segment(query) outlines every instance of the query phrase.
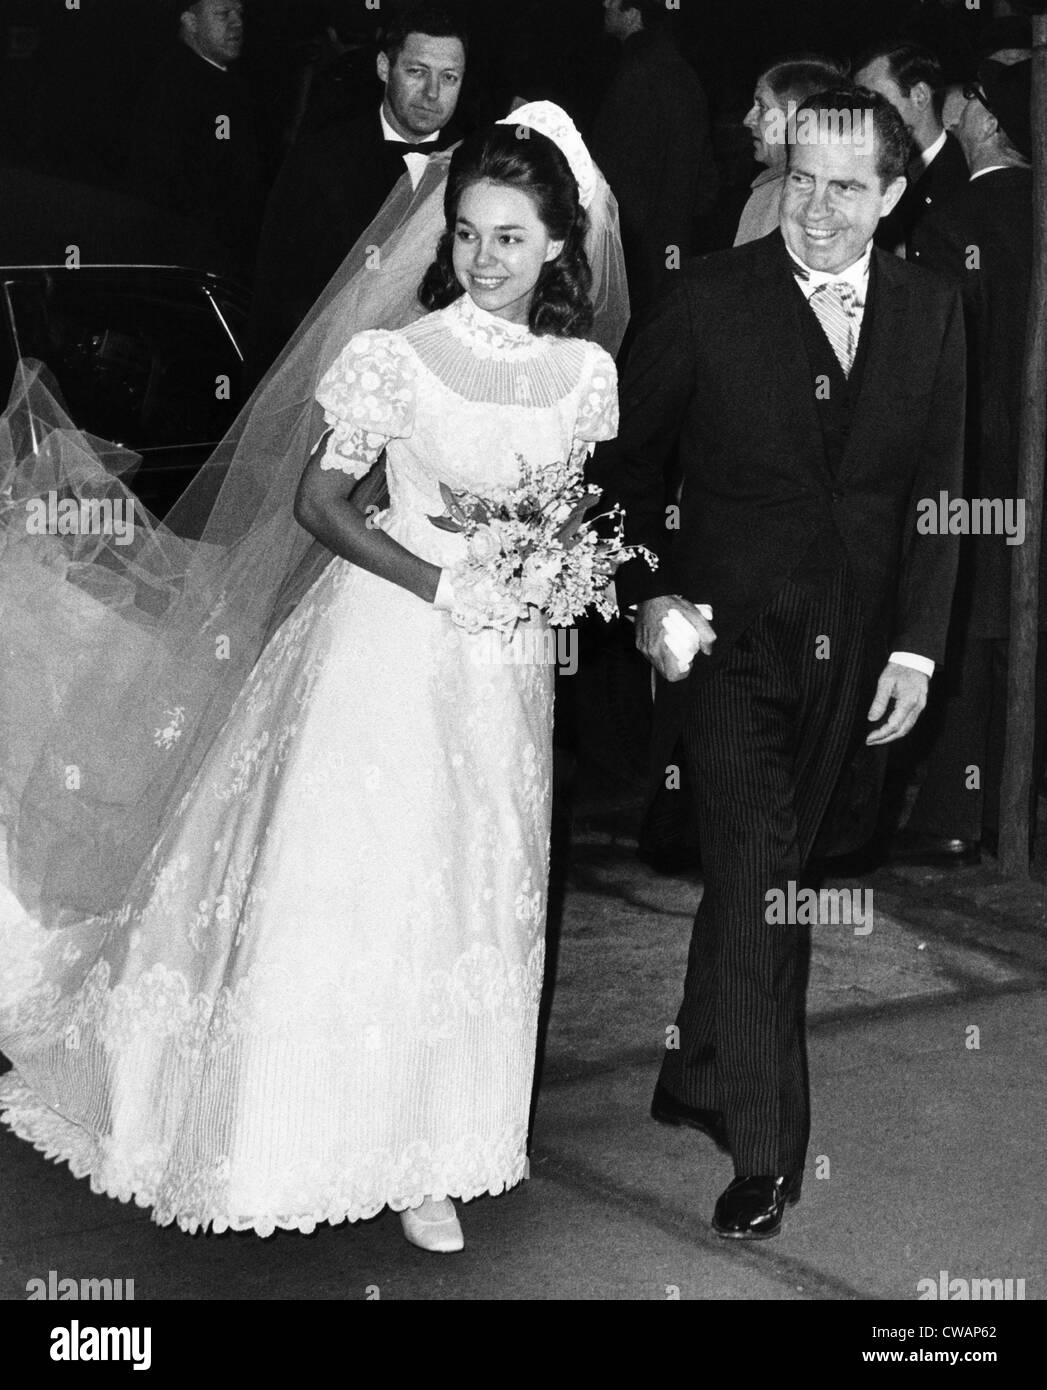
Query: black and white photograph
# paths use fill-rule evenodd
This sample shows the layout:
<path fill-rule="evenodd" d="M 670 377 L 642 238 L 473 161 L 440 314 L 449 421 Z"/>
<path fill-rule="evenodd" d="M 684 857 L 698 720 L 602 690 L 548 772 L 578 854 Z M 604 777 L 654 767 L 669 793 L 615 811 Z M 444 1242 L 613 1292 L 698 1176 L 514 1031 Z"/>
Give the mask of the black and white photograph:
<path fill-rule="evenodd" d="M 33 1375 L 73 1361 L 114 1373 L 266 1368 L 268 1337 L 326 1342 L 330 1302 L 717 1302 L 714 1336 L 761 1370 L 802 1339 L 804 1370 L 892 1363 L 1019 1365 L 1033 1344 L 1028 1304 L 1047 1296 L 1047 578 L 1043 523 L 1047 427 L 1047 0 L 0 0 L 0 1330 Z M 191 1335 L 214 1326 L 221 1340 L 204 1355 Z"/>

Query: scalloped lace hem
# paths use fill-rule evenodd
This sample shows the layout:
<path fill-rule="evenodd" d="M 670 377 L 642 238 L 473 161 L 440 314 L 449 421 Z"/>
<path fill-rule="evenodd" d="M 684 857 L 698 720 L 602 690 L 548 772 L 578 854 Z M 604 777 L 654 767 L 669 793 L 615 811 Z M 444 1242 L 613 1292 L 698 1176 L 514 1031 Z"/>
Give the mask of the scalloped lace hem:
<path fill-rule="evenodd" d="M 113 1161 L 103 1152 L 101 1143 L 82 1127 L 56 1113 L 14 1073 L 0 1079 L 0 1121 L 52 1163 L 67 1164 L 74 1178 L 88 1180 L 92 1193 L 151 1210 L 151 1219 L 160 1226 L 176 1225 L 185 1233 L 253 1232 L 265 1238 L 280 1230 L 311 1234 L 321 1225 L 336 1225 L 372 1219 L 386 1208 L 398 1212 L 419 1206 L 427 1197 L 467 1202 L 482 1196 L 500 1196 L 529 1176 L 526 1153 L 521 1153 L 508 1162 L 493 1162 L 482 1177 L 474 1173 L 471 1181 L 456 1182 L 434 1177 L 407 1193 L 389 1190 L 366 1201 L 326 1201 L 321 1209 L 296 1214 L 257 1213 L 235 1216 L 200 1205 L 180 1210 L 158 1198 L 155 1178 L 132 1169 L 119 1180 L 105 1176 L 104 1171 Z"/>

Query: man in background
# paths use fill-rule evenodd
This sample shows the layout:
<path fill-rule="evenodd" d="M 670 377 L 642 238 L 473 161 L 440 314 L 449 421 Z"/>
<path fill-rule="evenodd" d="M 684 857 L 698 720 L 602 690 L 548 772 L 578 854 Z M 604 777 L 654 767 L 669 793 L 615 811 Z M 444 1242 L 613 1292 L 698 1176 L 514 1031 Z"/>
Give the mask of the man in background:
<path fill-rule="evenodd" d="M 922 217 L 965 185 L 968 175 L 967 163 L 958 142 L 945 130 L 941 116 L 946 86 L 941 66 L 932 50 L 911 42 L 883 45 L 866 52 L 856 62 L 854 76 L 856 84 L 882 94 L 900 114 L 914 144 L 914 155 L 907 171 L 908 189 L 895 211 L 880 224 L 875 241 L 884 249 L 909 257 L 913 236 Z"/>
<path fill-rule="evenodd" d="M 1033 255 L 1030 87 L 1030 61 L 1009 66 L 983 61 L 976 80 L 949 90 L 944 115 L 970 163 L 971 177 L 960 193 L 926 219 L 918 230 L 914 259 L 959 284 L 963 293 L 968 342 L 968 414 L 965 497 L 1016 503 L 1024 352 Z M 895 859 L 925 864 L 959 865 L 978 861 L 982 849 L 997 853 L 1000 788 L 1006 720 L 1006 693 L 1012 559 L 1019 532 L 1015 525 L 1010 540 L 1004 532 L 966 537 L 940 708 L 931 712 L 933 736 L 926 775 L 905 831 L 894 845 Z M 1047 755 L 1047 642 L 1040 642 L 1032 811 Z M 1040 622 L 1047 626 L 1047 567 L 1041 569 Z"/>
<path fill-rule="evenodd" d="M 376 70 L 385 90 L 379 108 L 304 137 L 290 151 L 270 198 L 262 234 L 248 352 L 248 381 L 255 382 L 279 354 L 405 171 L 417 187 L 429 155 L 450 145 L 461 135 L 452 124 L 465 76 L 468 39 L 463 27 L 439 5 L 417 4 L 402 14 L 383 32 Z"/>
<path fill-rule="evenodd" d="M 713 156 L 706 96 L 699 79 L 677 48 L 670 31 L 670 15 L 664 0 L 604 0 L 605 31 L 622 43 L 621 61 L 598 112 L 593 133 L 592 150 L 619 203 L 621 226 L 634 317 L 653 300 L 667 272 L 670 257 L 675 265 L 694 250 L 698 221 L 716 205 L 718 174 Z"/>
<path fill-rule="evenodd" d="M 130 191 L 163 210 L 200 224 L 230 252 L 230 269 L 247 279 L 251 275 L 264 199 L 259 155 L 249 90 L 236 69 L 244 44 L 243 0 L 198 0 L 178 8 L 178 40 L 170 55 L 149 80 L 133 118 L 126 181 Z"/>

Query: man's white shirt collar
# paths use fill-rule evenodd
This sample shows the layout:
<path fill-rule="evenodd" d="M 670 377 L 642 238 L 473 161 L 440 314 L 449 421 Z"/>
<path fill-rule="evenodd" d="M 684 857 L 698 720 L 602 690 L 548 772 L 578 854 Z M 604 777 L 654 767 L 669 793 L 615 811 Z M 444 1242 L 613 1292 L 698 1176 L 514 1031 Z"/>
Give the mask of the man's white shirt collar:
<path fill-rule="evenodd" d="M 228 67 L 220 64 L 209 58 L 198 50 L 189 45 L 185 45 L 203 61 L 209 64 L 222 72 L 228 72 Z"/>
<path fill-rule="evenodd" d="M 924 171 L 928 168 L 945 146 L 947 139 L 947 133 L 944 129 L 939 136 L 926 150 L 922 151 L 920 157 Z"/>
<path fill-rule="evenodd" d="M 440 131 L 417 141 L 408 141 L 393 128 L 385 116 L 384 105 L 380 109 L 380 118 L 385 141 L 391 143 L 436 144 L 439 139 Z M 417 151 L 403 155 L 404 162 L 412 182 L 412 186 L 416 190 L 421 180 L 428 160 L 427 156 Z"/>
<path fill-rule="evenodd" d="M 1011 167 L 1002 163 L 1001 165 L 989 166 L 981 169 L 971 174 L 969 181 L 974 181 L 990 173 Z"/>
<path fill-rule="evenodd" d="M 826 284 L 849 283 L 855 290 L 860 302 L 864 303 L 867 295 L 873 245 L 871 240 L 861 257 L 850 266 L 839 272 L 832 273 L 814 269 L 808 266 L 790 251 L 791 258 L 807 273 L 808 279 L 797 279 L 808 300 L 817 289 Z"/>

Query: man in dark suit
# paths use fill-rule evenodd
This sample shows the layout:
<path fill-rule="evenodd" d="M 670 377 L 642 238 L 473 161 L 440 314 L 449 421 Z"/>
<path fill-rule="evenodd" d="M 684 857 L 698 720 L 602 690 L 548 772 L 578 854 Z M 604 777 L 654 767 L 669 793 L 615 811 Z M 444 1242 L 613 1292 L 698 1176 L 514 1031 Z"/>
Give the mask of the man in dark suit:
<path fill-rule="evenodd" d="M 289 153 L 270 198 L 262 234 L 248 351 L 248 379 L 254 383 L 281 351 L 405 170 L 417 186 L 429 154 L 452 144 L 460 135 L 451 124 L 464 80 L 468 39 L 460 24 L 438 5 L 419 4 L 403 13 L 384 31 L 376 68 L 385 91 L 378 110 L 345 122 L 338 122 L 300 140 Z"/>
<path fill-rule="evenodd" d="M 943 655 L 957 561 L 952 538 L 918 533 L 918 501 L 960 484 L 965 376 L 962 313 L 958 292 L 871 245 L 876 224 L 902 197 L 909 142 L 900 117 L 880 95 L 843 90 L 809 98 L 796 115 L 779 232 L 687 265 L 636 337 L 623 379 L 621 436 L 596 453 L 594 479 L 627 510 L 627 536 L 660 555 L 657 572 L 634 560 L 617 577 L 622 604 L 638 603 L 635 641 L 659 673 L 655 738 L 671 753 L 680 735 L 698 804 L 705 891 L 695 924 L 676 1045 L 667 1049 L 652 1112 L 658 1120 L 700 1128 L 733 1155 L 736 1177 L 716 1204 L 714 1228 L 726 1238 L 763 1238 L 778 1232 L 785 1204 L 799 1195 L 809 1129 L 802 1033 L 802 922 L 782 923 L 772 908 L 794 893 L 842 771 L 862 744 L 878 751 L 911 730 L 926 700 L 930 673 Z M 679 514 L 663 491 L 664 459 L 680 443 L 684 481 Z M 671 628 L 684 621 L 694 665 Z"/>
<path fill-rule="evenodd" d="M 880 93 L 898 110 L 914 143 L 914 156 L 907 171 L 908 186 L 896 209 L 880 223 L 875 239 L 878 246 L 901 255 L 910 256 L 913 238 L 922 218 L 964 186 L 969 173 L 961 146 L 944 128 L 942 117 L 945 83 L 941 65 L 932 51 L 919 45 L 907 42 L 880 46 L 866 52 L 856 61 L 854 79 L 857 84 Z"/>
<path fill-rule="evenodd" d="M 591 149 L 619 203 L 622 238 L 634 314 L 650 303 L 666 274 L 668 259 L 688 256 L 694 250 L 698 220 L 715 206 L 719 176 L 713 157 L 707 101 L 702 85 L 674 42 L 665 0 L 605 0 L 605 30 L 622 43 L 621 59 L 596 117 Z"/>
<path fill-rule="evenodd" d="M 971 181 L 919 227 L 915 258 L 962 287 L 968 336 L 969 372 L 966 498 L 1016 501 L 1023 365 L 1033 252 L 1030 89 L 1030 61 L 1011 66 L 983 62 L 976 81 L 949 91 L 945 116 L 970 161 Z M 942 865 L 976 862 L 983 846 L 996 853 L 1006 705 L 1011 567 L 1018 534 L 1013 530 L 971 536 L 963 541 L 961 572 L 941 708 L 932 711 L 933 735 L 925 778 L 907 826 L 894 848 L 897 859 Z M 1032 807 L 1047 755 L 1047 642 L 1040 642 L 1039 691 Z M 1040 624 L 1047 628 L 1047 563 L 1041 566 Z"/>
<path fill-rule="evenodd" d="M 250 94 L 237 69 L 244 39 L 243 0 L 200 0 L 178 6 L 179 39 L 168 58 L 147 82 L 131 124 L 127 164 L 127 189 L 164 211 L 200 225 L 228 251 L 229 260 L 205 268 L 231 270 L 250 279 L 264 205 L 264 190 Z"/>

